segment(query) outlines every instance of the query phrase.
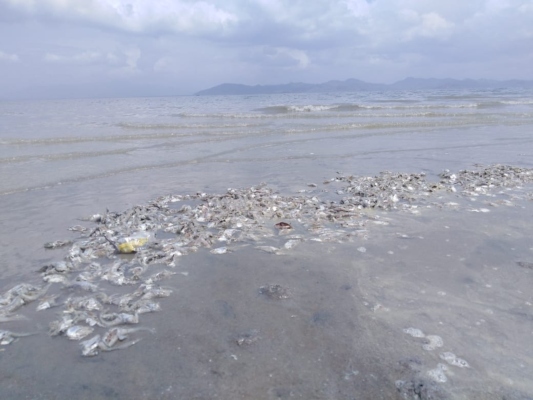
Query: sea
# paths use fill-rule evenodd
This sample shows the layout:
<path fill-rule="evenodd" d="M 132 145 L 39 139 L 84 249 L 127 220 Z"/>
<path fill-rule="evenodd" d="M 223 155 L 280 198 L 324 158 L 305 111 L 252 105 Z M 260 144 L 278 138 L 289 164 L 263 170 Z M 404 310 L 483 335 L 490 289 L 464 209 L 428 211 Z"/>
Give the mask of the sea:
<path fill-rule="evenodd" d="M 299 246 L 280 255 L 259 250 L 250 242 L 224 254 L 214 254 L 206 247 L 182 256 L 172 270 L 176 273 L 160 284 L 172 290 L 172 295 L 160 299 L 161 311 L 141 315 L 139 325 L 152 330 L 138 333 L 142 340 L 127 348 L 83 358 L 78 341 L 48 334 L 49 324 L 66 312 L 60 306 L 36 312 L 37 300 L 15 311 L 25 319 L 0 323 L 0 330 L 23 334 L 10 344 L 0 345 L 0 399 L 347 399 L 533 399 L 533 185 L 527 184 L 489 190 L 481 196 L 449 191 L 435 194 L 415 211 L 366 209 L 378 223 L 346 241 L 318 241 L 302 230 Z M 336 194 L 329 183 L 341 176 L 373 177 L 385 172 L 425 175 L 427 180 L 438 182 L 443 171 L 453 173 L 498 164 L 533 169 L 533 91 L 501 88 L 342 93 L 80 99 L 0 102 L 0 297 L 21 282 L 44 288 L 40 268 L 67 257 L 69 246 L 47 250 L 43 244 L 57 240 L 79 241 L 79 233 L 68 229 L 76 225 L 97 226 L 83 219 L 108 212 L 122 212 L 164 196 L 226 193 L 229 188 L 243 189 L 263 185 L 282 195 L 321 198 Z M 259 290 L 266 285 L 282 285 L 291 294 L 285 299 L 267 299 Z M 54 282 L 46 294 L 59 294 L 61 300 L 88 295 Z M 102 288 L 111 294 L 113 285 Z"/>

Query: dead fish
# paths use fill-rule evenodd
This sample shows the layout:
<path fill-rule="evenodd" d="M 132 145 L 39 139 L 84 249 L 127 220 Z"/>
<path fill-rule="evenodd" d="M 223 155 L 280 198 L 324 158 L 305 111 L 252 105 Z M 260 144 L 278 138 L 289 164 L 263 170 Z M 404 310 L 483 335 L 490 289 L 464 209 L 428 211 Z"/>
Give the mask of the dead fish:
<path fill-rule="evenodd" d="M 8 291 L 7 296 L 12 299 L 17 296 L 24 301 L 24 305 L 35 300 L 46 293 L 49 288 L 50 288 L 51 284 L 46 285 L 42 288 L 36 287 L 32 285 L 23 283 L 16 286 Z"/>
<path fill-rule="evenodd" d="M 271 299 L 288 299 L 290 296 L 288 289 L 278 284 L 273 284 L 275 285 L 269 285 L 263 286 L 259 288 L 259 293 Z"/>
<path fill-rule="evenodd" d="M 70 289 L 74 289 L 79 288 L 83 290 L 91 292 L 95 292 L 98 288 L 99 287 L 95 284 L 85 281 L 73 281 L 64 286 Z"/>
<path fill-rule="evenodd" d="M 256 246 L 255 248 L 262 251 L 269 253 L 277 254 L 278 253 L 280 249 L 272 246 Z"/>
<path fill-rule="evenodd" d="M 0 345 L 7 345 L 15 341 L 19 338 L 28 336 L 36 334 L 37 333 L 17 333 L 5 330 L 0 330 Z"/>
<path fill-rule="evenodd" d="M 59 305 L 56 301 L 59 296 L 59 294 L 55 294 L 57 295 L 50 295 L 42 298 L 39 304 L 35 310 L 40 311 L 54 307 Z"/>
<path fill-rule="evenodd" d="M 139 342 L 141 339 L 132 340 L 118 345 L 109 346 L 102 340 L 100 335 L 97 335 L 92 338 L 86 341 L 80 342 L 80 346 L 82 351 L 82 356 L 95 356 L 99 354 L 99 351 L 112 351 L 116 350 L 125 349 Z M 123 333 L 121 333 L 121 337 L 128 337 Z M 115 339 L 108 338 L 108 340 L 112 341 Z M 118 333 L 116 333 L 117 339 L 118 339 Z M 116 341 L 113 342 L 116 344 Z"/>
<path fill-rule="evenodd" d="M 61 320 L 52 321 L 49 325 L 49 332 L 50 336 L 56 336 L 65 332 L 74 324 L 74 320 L 75 319 L 70 316 L 63 316 Z"/>
<path fill-rule="evenodd" d="M 135 324 L 139 322 L 138 314 L 119 313 L 115 313 L 103 314 L 103 312 L 100 316 L 100 322 L 105 326 L 109 327 L 122 324 Z"/>
<path fill-rule="evenodd" d="M 292 240 L 288 240 L 284 245 L 285 250 L 286 249 L 290 249 L 293 248 L 301 242 L 300 240 L 290 239 Z"/>
<path fill-rule="evenodd" d="M 80 340 L 92 333 L 94 329 L 95 328 L 84 326 L 75 325 L 70 327 L 66 330 L 66 336 L 71 340 Z"/>
<path fill-rule="evenodd" d="M 73 243 L 72 242 L 72 241 L 67 240 L 63 241 L 61 240 L 57 240 L 59 241 L 48 242 L 44 244 L 44 248 L 49 249 L 54 249 L 66 246 Z"/>
<path fill-rule="evenodd" d="M 255 330 L 253 330 L 240 335 L 239 335 L 235 341 L 238 346 L 246 346 L 252 344 L 260 339 L 258 335 L 259 331 Z"/>
<path fill-rule="evenodd" d="M 66 310 L 84 310 L 91 311 L 100 310 L 103 308 L 101 304 L 95 298 L 91 297 L 83 297 L 79 298 L 70 298 L 66 300 L 65 305 Z"/>
<path fill-rule="evenodd" d="M 103 216 L 99 214 L 95 214 L 89 217 L 83 218 L 78 219 L 82 221 L 83 221 L 99 223 L 100 222 L 103 220 Z"/>
<path fill-rule="evenodd" d="M 7 314 L 12 313 L 20 308 L 27 303 L 21 298 L 22 297 L 16 296 L 10 303 L 3 307 L 2 308 L 2 312 Z"/>
<path fill-rule="evenodd" d="M 158 281 L 168 278 L 171 276 L 176 274 L 177 273 L 166 270 L 163 270 L 163 271 L 157 273 L 148 278 L 145 282 L 147 284 L 151 284 Z"/>
<path fill-rule="evenodd" d="M 138 296 L 142 296 L 141 299 L 147 299 L 167 297 L 174 291 L 171 288 L 155 287 L 153 285 L 147 284 L 143 284 L 133 293 Z"/>
<path fill-rule="evenodd" d="M 137 314 L 141 314 L 159 311 L 161 308 L 159 303 L 145 300 L 139 300 L 134 306 L 134 310 Z"/>
<path fill-rule="evenodd" d="M 61 261 L 57 261 L 59 262 L 54 262 L 43 266 L 37 271 L 43 273 L 44 275 L 57 274 L 62 274 L 67 273 L 74 269 L 74 267 L 71 262 Z"/>
<path fill-rule="evenodd" d="M 78 232 L 87 232 L 88 230 L 89 229 L 80 225 L 76 225 L 71 227 L 67 230 Z"/>
<path fill-rule="evenodd" d="M 108 348 L 112 347 L 119 341 L 123 341 L 129 337 L 127 336 L 131 333 L 141 331 L 148 331 L 155 334 L 155 330 L 150 328 L 138 327 L 140 328 L 113 328 L 107 331 L 103 336 L 101 342 L 104 345 Z"/>
<path fill-rule="evenodd" d="M 533 269 L 533 263 L 531 262 L 517 261 L 519 262 L 516 262 L 518 266 L 522 267 L 523 268 L 529 269 Z"/>
<path fill-rule="evenodd" d="M 228 252 L 228 248 L 224 246 L 225 247 L 221 247 L 210 250 L 210 253 L 215 254 L 226 254 Z"/>
<path fill-rule="evenodd" d="M 65 275 L 57 274 L 49 274 L 51 275 L 47 275 L 43 276 L 43 280 L 46 282 L 51 283 L 63 283 L 67 282 L 67 278 Z"/>
<path fill-rule="evenodd" d="M 98 347 L 101 339 L 100 335 L 97 335 L 92 338 L 82 342 L 80 342 L 80 346 L 82 350 L 82 355 L 85 356 L 94 356 L 98 354 Z"/>

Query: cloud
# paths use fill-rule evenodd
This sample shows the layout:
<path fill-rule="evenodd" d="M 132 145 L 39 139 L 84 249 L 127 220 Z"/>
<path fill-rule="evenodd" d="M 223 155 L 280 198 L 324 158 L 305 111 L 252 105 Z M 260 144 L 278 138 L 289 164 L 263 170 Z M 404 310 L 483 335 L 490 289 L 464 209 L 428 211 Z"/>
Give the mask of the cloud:
<path fill-rule="evenodd" d="M 353 16 L 358 17 L 365 17 L 369 16 L 370 12 L 370 2 L 366 0 L 345 0 L 344 2 L 347 8 L 352 14 Z"/>
<path fill-rule="evenodd" d="M 72 55 L 60 55 L 52 53 L 46 53 L 44 57 L 44 61 L 51 63 L 81 64 L 89 64 L 101 61 L 106 58 L 104 54 L 94 51 L 87 51 Z M 113 55 L 109 55 L 109 59 L 113 59 Z"/>
<path fill-rule="evenodd" d="M 264 53 L 265 57 L 269 60 L 271 64 L 276 64 L 287 67 L 295 67 L 303 69 L 307 67 L 310 62 L 309 58 L 305 52 L 300 50 L 282 47 L 277 47 L 273 48 L 265 48 Z"/>
<path fill-rule="evenodd" d="M 9 54 L 2 51 L 0 51 L 0 61 L 12 62 L 16 62 L 20 61 L 19 58 L 20 57 L 16 54 Z"/>
<path fill-rule="evenodd" d="M 445 39 L 452 35 L 455 24 L 448 21 L 437 13 L 433 12 L 425 14 L 419 15 L 413 12 L 416 16 L 413 15 L 411 18 L 416 20 L 416 25 L 406 31 L 404 37 L 409 40 L 419 36 L 429 38 Z"/>
<path fill-rule="evenodd" d="M 170 82 L 184 94 L 223 82 L 239 82 L 251 84 L 279 83 L 293 80 L 315 82 L 352 77 L 379 82 L 389 82 L 409 76 L 512 78 L 532 79 L 530 62 L 533 56 L 533 0 L 479 0 L 473 1 L 409 0 L 69 0 L 0 0 L 0 62 L 2 66 L 0 86 L 43 81 L 56 83 L 97 82 L 106 87 L 116 79 L 125 88 L 141 82 L 147 87 L 168 87 Z"/>
<path fill-rule="evenodd" d="M 115 77 L 126 77 L 138 74 L 142 71 L 137 67 L 141 56 L 141 50 L 135 46 L 124 46 L 112 52 L 89 50 L 78 52 L 66 51 L 62 54 L 48 52 L 42 57 L 46 64 L 59 66 L 65 68 L 70 66 L 80 68 L 84 67 L 90 69 L 86 70 L 78 70 L 78 77 L 89 71 L 95 71 L 95 69 L 101 73 Z"/>
<path fill-rule="evenodd" d="M 13 10 L 27 17 L 46 18 L 74 22 L 80 21 L 127 32 L 142 33 L 189 33 L 196 34 L 225 31 L 232 23 L 237 22 L 237 17 L 231 13 L 205 1 L 163 0 L 153 1 L 143 0 L 4 0 Z"/>
<path fill-rule="evenodd" d="M 307 68 L 310 64 L 310 59 L 306 52 L 301 50 L 285 47 L 261 46 L 247 51 L 241 56 L 249 65 L 260 65 L 265 68 L 277 68 L 285 70 L 301 70 Z"/>

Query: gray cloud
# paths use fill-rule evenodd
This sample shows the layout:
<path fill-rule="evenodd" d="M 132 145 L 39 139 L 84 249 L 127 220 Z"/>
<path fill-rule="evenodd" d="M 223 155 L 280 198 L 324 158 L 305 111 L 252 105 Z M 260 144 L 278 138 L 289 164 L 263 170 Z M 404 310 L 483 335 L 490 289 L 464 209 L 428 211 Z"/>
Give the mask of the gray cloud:
<path fill-rule="evenodd" d="M 354 77 L 371 81 L 390 82 L 407 76 L 511 78 L 532 79 L 531 66 L 533 51 L 533 2 L 519 0 L 479 0 L 474 2 L 429 0 L 422 2 L 415 0 L 316 0 L 312 2 L 300 0 L 206 0 L 202 1 L 178 0 L 0 0 L 0 83 L 10 94 L 46 95 L 48 89 L 34 89 L 61 85 L 65 88 L 87 85 L 93 94 L 99 88 L 115 88 L 121 96 L 126 88 L 158 88 L 180 94 L 193 92 L 221 82 L 239 82 L 253 84 L 280 83 L 291 81 L 316 82 Z"/>

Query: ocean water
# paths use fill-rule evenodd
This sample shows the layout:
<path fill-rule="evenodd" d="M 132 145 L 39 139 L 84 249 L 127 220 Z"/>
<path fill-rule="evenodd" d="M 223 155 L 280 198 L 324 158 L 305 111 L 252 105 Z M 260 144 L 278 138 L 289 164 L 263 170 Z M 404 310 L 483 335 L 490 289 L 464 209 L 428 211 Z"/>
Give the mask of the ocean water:
<path fill-rule="evenodd" d="M 380 224 L 369 224 L 366 233 L 343 242 L 316 242 L 303 230 L 303 243 L 282 255 L 264 253 L 250 246 L 217 256 L 205 248 L 180 258 L 175 274 L 162 284 L 174 289 L 172 295 L 161 300 L 161 311 L 142 315 L 140 326 L 156 329 L 133 347 L 83 358 L 77 342 L 48 335 L 48 326 L 62 308 L 36 312 L 34 302 L 17 311 L 29 319 L 0 323 L 0 330 L 37 333 L 0 348 L 0 398 L 61 399 L 65 398 L 172 399 L 430 399 L 533 399 L 533 350 L 533 270 L 517 263 L 533 263 L 532 186 L 524 185 L 477 197 L 448 192 L 436 195 L 414 212 L 370 211 Z M 341 175 L 373 176 L 385 171 L 426 174 L 427 180 L 436 181 L 443 170 L 458 171 L 480 165 L 504 164 L 533 169 L 533 91 L 499 90 L 389 92 L 73 100 L 0 103 L 0 295 L 20 282 L 43 286 L 38 268 L 67 256 L 68 248 L 46 250 L 42 244 L 55 240 L 76 240 L 78 233 L 67 230 L 92 214 L 124 210 L 169 194 L 224 193 L 230 188 L 245 188 L 263 183 L 287 197 L 303 193 L 327 199 L 336 191 L 324 182 Z M 277 301 L 262 297 L 259 287 L 279 283 L 289 288 L 291 298 Z M 247 346 L 237 346 L 235 337 L 251 331 L 258 339 Z M 55 282 L 48 291 L 67 297 L 78 295 Z M 467 362 L 468 366 L 454 364 L 452 355 Z"/>

